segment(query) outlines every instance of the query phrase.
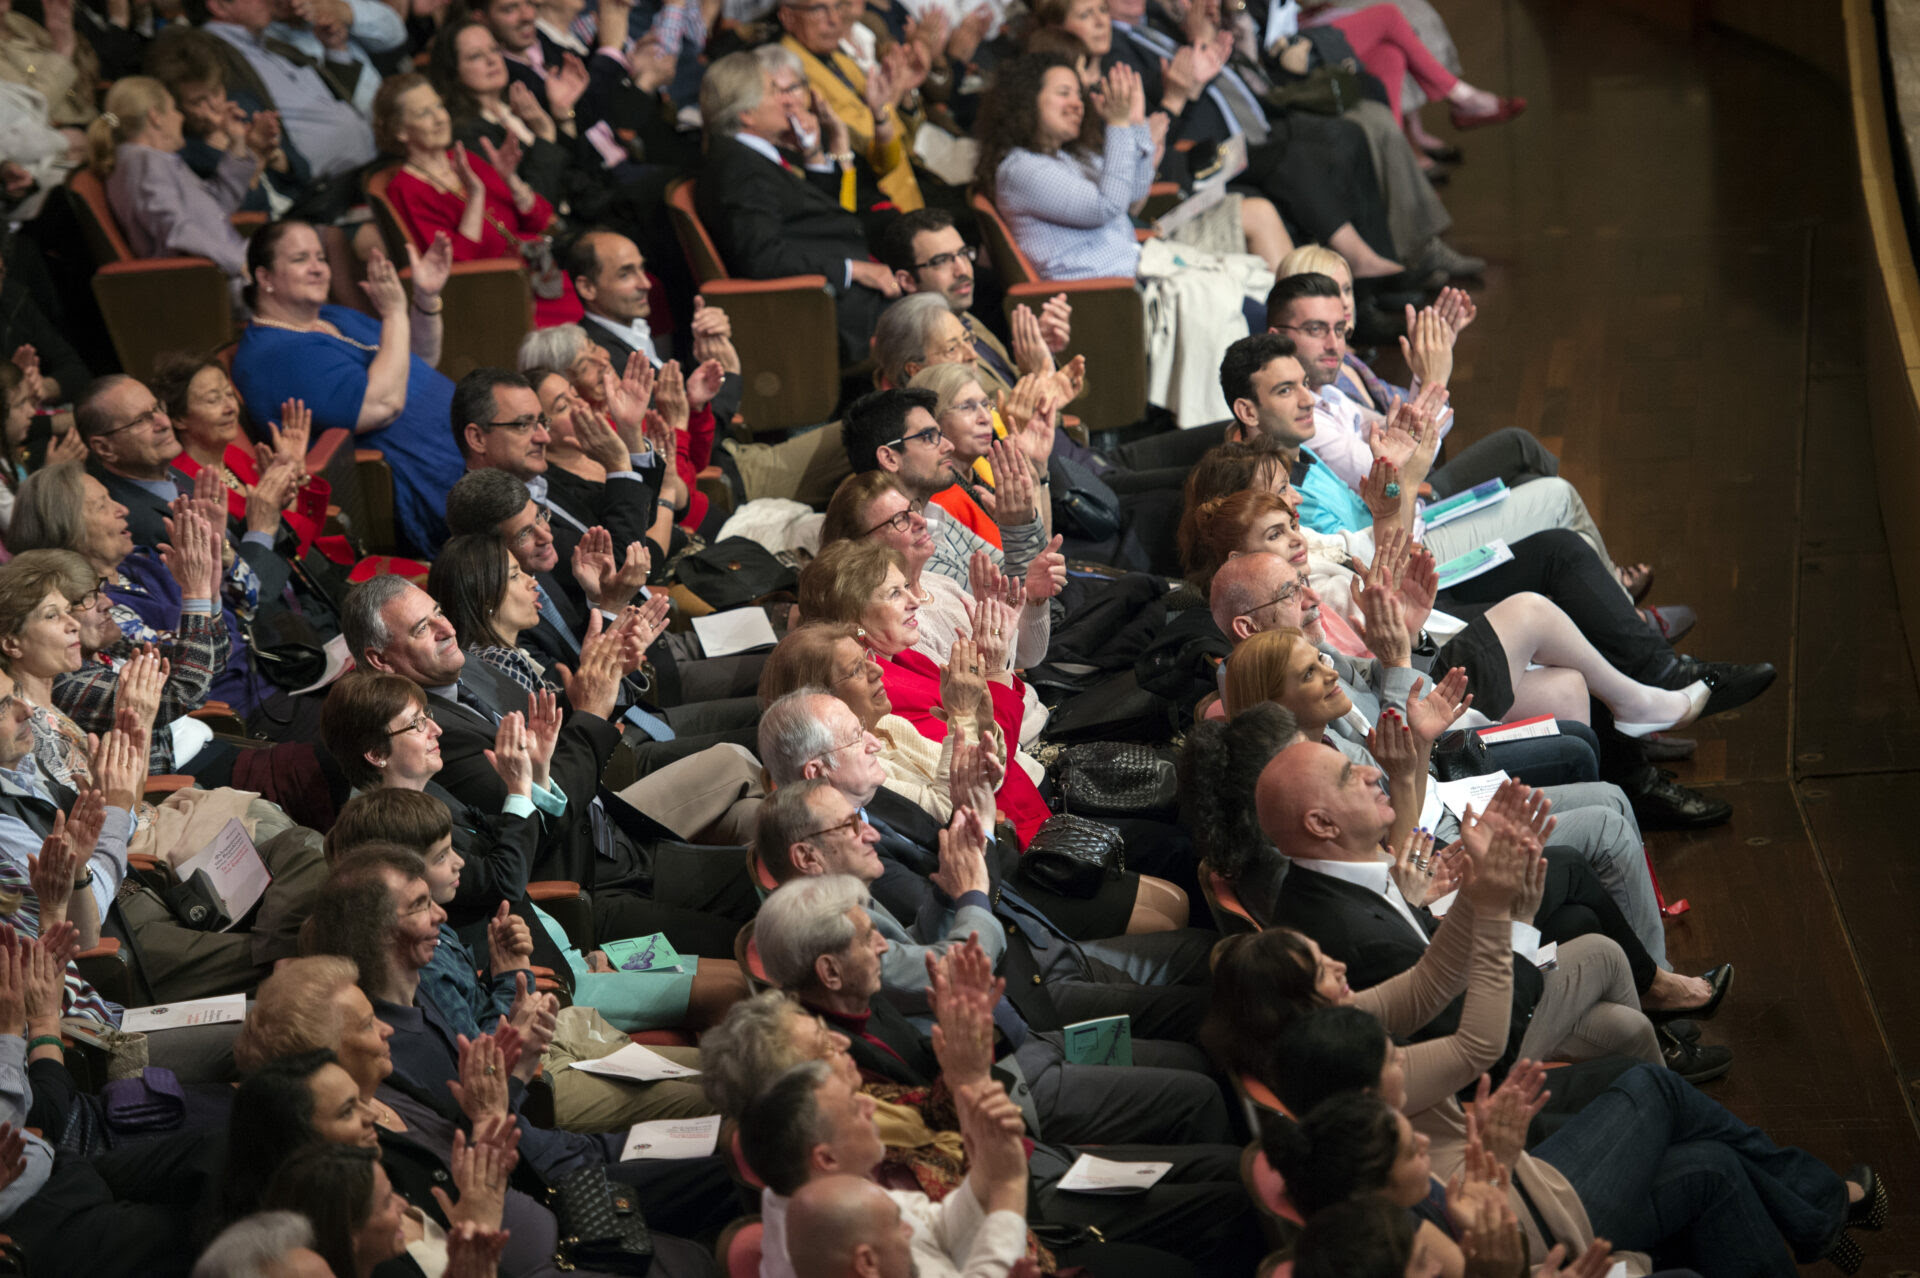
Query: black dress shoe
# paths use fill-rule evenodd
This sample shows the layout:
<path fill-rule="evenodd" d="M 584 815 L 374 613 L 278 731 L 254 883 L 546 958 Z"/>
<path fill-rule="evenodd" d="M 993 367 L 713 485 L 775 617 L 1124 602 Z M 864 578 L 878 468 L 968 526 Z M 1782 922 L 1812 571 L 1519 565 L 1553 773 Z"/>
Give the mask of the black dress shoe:
<path fill-rule="evenodd" d="M 1681 1020 L 1702 1021 L 1711 1019 L 1717 1012 L 1732 982 L 1734 970 L 1732 962 L 1728 962 L 1709 970 L 1702 976 L 1710 985 L 1711 993 L 1707 1002 L 1696 1007 L 1676 1009 L 1647 1009 L 1644 1014 L 1657 1026 Z"/>
<path fill-rule="evenodd" d="M 1730 1070 L 1732 1058 L 1731 1050 L 1721 1046 L 1681 1040 L 1657 1026 L 1656 1031 L 1667 1066 L 1689 1082 L 1697 1085 L 1720 1077 Z"/>
<path fill-rule="evenodd" d="M 1702 661 L 1684 654 L 1676 654 L 1674 665 L 1658 680 L 1661 686 L 1671 689 L 1684 688 L 1696 681 L 1706 681 L 1711 691 L 1702 717 L 1724 712 L 1745 704 L 1767 690 L 1778 674 L 1772 664 L 1764 662 L 1746 664 Z"/>
<path fill-rule="evenodd" d="M 1729 802 L 1707 796 L 1677 783 L 1674 774 L 1663 769 L 1652 771 L 1649 780 L 1637 787 L 1626 791 L 1640 825 L 1645 830 L 1701 829 L 1719 825 L 1730 819 L 1733 809 Z"/>
<path fill-rule="evenodd" d="M 1697 740 L 1693 738 L 1675 737 L 1661 733 L 1642 739 L 1642 750 L 1644 758 L 1651 763 L 1673 762 L 1693 759 L 1697 748 Z"/>

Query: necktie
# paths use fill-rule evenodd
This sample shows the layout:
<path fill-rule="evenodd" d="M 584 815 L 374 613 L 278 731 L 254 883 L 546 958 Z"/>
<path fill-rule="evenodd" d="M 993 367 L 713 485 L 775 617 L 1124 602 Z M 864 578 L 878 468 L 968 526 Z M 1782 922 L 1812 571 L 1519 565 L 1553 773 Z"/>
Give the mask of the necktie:
<path fill-rule="evenodd" d="M 577 657 L 581 650 L 578 638 L 571 632 L 558 609 L 544 587 L 536 583 L 536 591 L 540 606 L 542 619 L 548 622 L 565 643 L 571 653 Z"/>
<path fill-rule="evenodd" d="M 263 42 L 263 46 L 268 52 L 316 73 L 336 99 L 351 104 L 354 89 L 357 84 L 362 68 L 358 62 L 344 63 L 313 59 L 293 45 L 268 37 Z"/>
<path fill-rule="evenodd" d="M 456 699 L 459 704 L 480 715 L 490 723 L 497 726 L 501 717 L 463 683 L 457 683 L 455 687 Z"/>

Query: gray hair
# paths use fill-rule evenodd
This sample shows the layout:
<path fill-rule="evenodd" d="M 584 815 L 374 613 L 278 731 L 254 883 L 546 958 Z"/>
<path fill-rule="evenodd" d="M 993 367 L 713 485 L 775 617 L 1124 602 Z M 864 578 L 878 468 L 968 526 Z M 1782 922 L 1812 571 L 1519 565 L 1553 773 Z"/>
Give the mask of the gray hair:
<path fill-rule="evenodd" d="M 1221 632 L 1231 638 L 1233 620 L 1273 601 L 1271 579 L 1265 569 L 1273 569 L 1285 580 L 1294 577 L 1294 570 L 1282 556 L 1263 554 L 1236 556 L 1223 565 L 1212 581 L 1209 591 L 1209 610 Z"/>
<path fill-rule="evenodd" d="M 831 782 L 825 778 L 812 778 L 779 785 L 761 804 L 756 815 L 753 851 L 758 861 L 768 869 L 777 884 L 798 876 L 788 852 L 792 846 L 805 841 L 813 830 L 816 817 L 811 807 L 813 796 L 831 788 Z"/>
<path fill-rule="evenodd" d="M 313 1246 L 315 1240 L 312 1226 L 307 1217 L 293 1211 L 265 1211 L 244 1217 L 220 1232 L 200 1256 L 191 1272 L 191 1278 L 274 1278 L 287 1254 L 292 1251 Z"/>
<path fill-rule="evenodd" d="M 768 69 L 752 52 L 737 52 L 726 55 L 709 65 L 701 83 L 699 105 L 705 128 L 709 137 L 721 136 L 730 137 L 741 130 L 741 116 L 758 106 L 763 99 L 768 79 Z"/>
<path fill-rule="evenodd" d="M 907 383 L 906 364 L 910 362 L 924 364 L 936 325 L 942 317 L 951 317 L 951 311 L 942 293 L 931 291 L 907 296 L 891 304 L 879 319 L 874 335 L 872 353 L 880 380 L 889 386 L 902 389 Z"/>
<path fill-rule="evenodd" d="M 362 668 L 370 668 L 366 653 L 385 650 L 393 637 L 383 614 L 386 606 L 415 586 L 405 578 L 391 574 L 381 574 L 348 589 L 340 610 L 341 631 L 348 644 L 350 653 Z"/>
<path fill-rule="evenodd" d="M 16 553 L 33 549 L 82 550 L 87 541 L 85 515 L 85 474 L 82 463 L 75 461 L 48 466 L 29 475 L 20 485 L 6 539 L 7 548 Z"/>
<path fill-rule="evenodd" d="M 563 324 L 530 331 L 520 342 L 516 355 L 517 369 L 523 373 L 538 366 L 564 371 L 584 352 L 591 340 L 583 327 L 577 324 Z"/>
<path fill-rule="evenodd" d="M 811 709 L 810 700 L 816 698 L 838 702 L 828 689 L 813 684 L 795 690 L 774 701 L 762 715 L 757 737 L 758 755 L 776 788 L 801 780 L 806 763 L 830 751 L 835 744 L 822 716 Z"/>
<path fill-rule="evenodd" d="M 701 1084 L 707 1098 L 725 1117 L 735 1120 L 779 1075 L 803 1059 L 795 1047 L 791 1031 L 792 1017 L 808 1015 L 786 994 L 779 991 L 767 991 L 732 1004 L 724 1020 L 700 1036 Z"/>
<path fill-rule="evenodd" d="M 758 46 L 750 51 L 769 75 L 783 69 L 805 77 L 804 67 L 798 55 L 778 41 Z"/>
<path fill-rule="evenodd" d="M 933 413 L 936 419 L 951 409 L 965 386 L 971 383 L 985 387 L 978 367 L 961 363 L 943 363 L 922 367 L 907 384 L 910 389 L 925 389 L 934 392 L 939 398 Z"/>
<path fill-rule="evenodd" d="M 847 912 L 868 905 L 868 889 L 851 875 L 828 875 L 798 878 L 781 886 L 761 904 L 755 923 L 755 941 L 770 979 L 781 988 L 799 990 L 815 984 L 815 960 L 824 955 L 843 953 L 854 941 L 856 932 Z"/>

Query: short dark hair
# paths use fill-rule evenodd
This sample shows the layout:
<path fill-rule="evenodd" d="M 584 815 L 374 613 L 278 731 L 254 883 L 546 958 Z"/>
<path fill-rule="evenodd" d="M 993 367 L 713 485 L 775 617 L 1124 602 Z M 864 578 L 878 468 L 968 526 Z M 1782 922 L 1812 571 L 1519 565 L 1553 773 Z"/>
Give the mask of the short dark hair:
<path fill-rule="evenodd" d="M 209 355 L 173 351 L 161 354 L 156 360 L 148 382 L 149 388 L 178 429 L 189 408 L 189 393 L 193 380 L 207 368 L 220 368 L 225 373 L 225 368 Z"/>
<path fill-rule="evenodd" d="M 352 785 L 363 788 L 379 786 L 383 774 L 364 756 L 376 751 L 384 756 L 392 747 L 387 725 L 395 716 L 414 706 L 427 707 L 426 693 L 409 679 L 363 667 L 344 675 L 328 689 L 321 708 L 321 740 Z"/>
<path fill-rule="evenodd" d="M 451 535 L 491 534 L 501 522 L 521 513 L 531 498 L 531 492 L 522 480 L 504 471 L 482 469 L 464 474 L 447 493 L 445 513 L 447 526 Z"/>
<path fill-rule="evenodd" d="M 118 425 L 104 406 L 104 398 L 122 385 L 139 380 L 130 375 L 120 373 L 103 375 L 91 381 L 75 404 L 74 411 L 75 428 L 83 440 L 89 441 L 115 430 Z"/>
<path fill-rule="evenodd" d="M 739 1118 L 738 1129 L 742 1153 L 748 1168 L 762 1179 L 773 1192 L 787 1198 L 808 1182 L 813 1148 L 831 1138 L 815 1097 L 816 1090 L 832 1076 L 831 1068 L 824 1061 L 805 1061 L 786 1070 L 746 1107 Z"/>
<path fill-rule="evenodd" d="M 315 1248 L 336 1274 L 357 1272 L 352 1240 L 372 1214 L 372 1199 L 378 1152 L 374 1149 L 318 1143 L 295 1152 L 279 1169 L 266 1193 L 264 1206 L 298 1212 L 313 1225 Z"/>
<path fill-rule="evenodd" d="M 1271 1119 L 1263 1124 L 1262 1145 L 1270 1163 L 1285 1177 L 1290 1196 L 1303 1213 L 1310 1216 L 1329 1205 L 1385 1188 L 1400 1148 L 1398 1114 L 1374 1092 L 1349 1091 L 1330 1097 L 1307 1113 L 1298 1123 Z"/>
<path fill-rule="evenodd" d="M 446 542 L 430 568 L 427 588 L 455 630 L 457 642 L 464 648 L 498 646 L 500 642 L 491 626 L 491 618 L 506 590 L 508 575 L 506 565 L 511 553 L 506 541 L 493 532 L 457 535 Z"/>
<path fill-rule="evenodd" d="M 1340 285 L 1332 277 L 1316 272 L 1305 272 L 1278 279 L 1269 292 L 1266 303 L 1267 321 L 1270 327 L 1276 327 L 1286 308 L 1293 301 L 1302 298 L 1339 298 L 1341 294 Z"/>
<path fill-rule="evenodd" d="M 304 227 L 311 229 L 311 223 L 287 218 L 261 227 L 248 237 L 245 262 L 246 268 L 246 281 L 242 290 L 243 301 L 250 310 L 257 309 L 257 272 L 263 269 L 270 269 L 274 263 L 279 241 L 295 228 Z M 188 0 L 188 3 L 204 3 L 204 0 Z"/>
<path fill-rule="evenodd" d="M 1296 1243 L 1293 1270 L 1294 1278 L 1401 1278 L 1412 1258 L 1415 1221 L 1413 1214 L 1378 1195 L 1370 1194 L 1328 1206 L 1312 1215 Z"/>
<path fill-rule="evenodd" d="M 934 207 L 926 207 L 899 216 L 888 224 L 880 239 L 879 254 L 882 261 L 891 270 L 912 272 L 915 265 L 914 241 L 918 234 L 955 228 L 956 222 L 948 211 Z"/>
<path fill-rule="evenodd" d="M 1342 1092 L 1377 1088 L 1386 1056 L 1386 1030 L 1369 1012 L 1347 1004 L 1318 1008 L 1294 1019 L 1273 1045 L 1264 1080 L 1292 1114 L 1304 1114 L 1328 1098 Z"/>
<path fill-rule="evenodd" d="M 596 278 L 600 269 L 600 262 L 593 243 L 596 236 L 622 234 L 608 227 L 596 225 L 578 232 L 567 246 L 564 258 L 564 265 L 568 275 L 576 281 Z"/>
<path fill-rule="evenodd" d="M 1253 399 L 1252 377 L 1275 359 L 1285 357 L 1298 358 L 1297 349 L 1292 339 L 1278 333 L 1262 332 L 1237 340 L 1228 347 L 1219 369 L 1219 379 L 1229 410 L 1238 399 Z"/>
<path fill-rule="evenodd" d="M 397 788 L 381 788 L 355 795 L 341 808 L 323 846 L 328 864 L 337 864 L 366 846 L 378 843 L 396 843 L 425 854 L 436 842 L 452 834 L 452 816 L 442 800 L 420 791 Z"/>
<path fill-rule="evenodd" d="M 849 407 L 843 425 L 843 441 L 852 471 L 857 474 L 879 468 L 877 454 L 879 447 L 895 445 L 904 435 L 906 420 L 915 408 L 934 414 L 938 404 L 938 395 L 931 390 L 907 388 L 874 391 L 857 400 Z"/>
<path fill-rule="evenodd" d="M 451 425 L 457 447 L 464 460 L 469 455 L 464 432 L 467 423 L 484 424 L 492 421 L 497 410 L 495 394 L 500 387 L 533 390 L 523 375 L 510 369 L 482 367 L 470 371 L 456 383 L 451 402 Z"/>

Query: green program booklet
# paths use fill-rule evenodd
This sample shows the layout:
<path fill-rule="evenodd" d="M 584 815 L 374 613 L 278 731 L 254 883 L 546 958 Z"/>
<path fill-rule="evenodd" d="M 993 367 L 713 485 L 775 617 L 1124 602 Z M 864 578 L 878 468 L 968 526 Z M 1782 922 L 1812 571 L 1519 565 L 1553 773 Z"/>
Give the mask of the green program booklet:
<path fill-rule="evenodd" d="M 1130 1017 L 1126 1014 L 1069 1024 L 1063 1028 L 1065 1057 L 1069 1063 L 1083 1065 L 1114 1065 L 1131 1066 L 1133 1062 L 1131 1039 Z"/>
<path fill-rule="evenodd" d="M 680 955 L 662 934 L 657 933 L 649 936 L 606 943 L 602 948 L 616 971 L 641 972 L 681 972 L 685 969 Z"/>

